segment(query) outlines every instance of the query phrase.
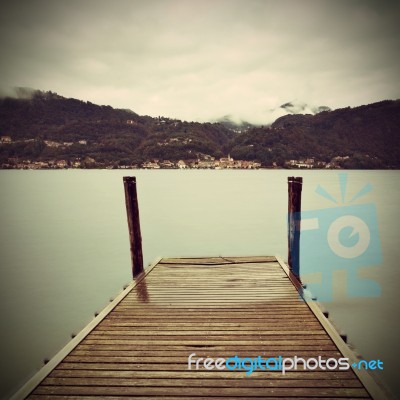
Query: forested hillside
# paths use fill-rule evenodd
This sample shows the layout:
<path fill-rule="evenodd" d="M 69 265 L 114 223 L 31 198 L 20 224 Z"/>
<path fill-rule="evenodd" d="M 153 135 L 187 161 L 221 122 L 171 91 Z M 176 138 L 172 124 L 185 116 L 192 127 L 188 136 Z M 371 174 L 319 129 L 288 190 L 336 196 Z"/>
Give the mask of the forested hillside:
<path fill-rule="evenodd" d="M 65 160 L 69 166 L 78 161 L 81 167 L 141 165 L 154 160 L 175 162 L 179 160 L 218 159 L 229 154 L 235 159 L 261 162 L 264 167 L 278 166 L 298 166 L 308 158 L 308 166 L 318 167 L 373 168 L 400 168 L 400 101 L 385 101 L 355 108 L 348 108 L 321 112 L 315 115 L 288 115 L 280 118 L 268 127 L 252 127 L 249 123 L 245 130 L 236 127 L 231 123 L 198 123 L 160 117 L 139 116 L 134 111 L 97 105 L 74 99 L 68 99 L 51 92 L 35 91 L 19 98 L 8 97 L 0 99 L 0 165 L 9 166 L 26 159 L 44 162 Z"/>
<path fill-rule="evenodd" d="M 315 115 L 289 115 L 279 118 L 268 128 L 255 128 L 235 138 L 232 145 L 231 154 L 235 157 L 250 159 L 256 158 L 267 165 L 274 161 L 281 165 L 288 160 L 313 158 L 327 163 L 336 157 L 348 157 L 342 163 L 344 167 L 353 168 L 400 168 L 400 100 L 396 101 L 385 101 L 355 108 L 346 108 L 333 111 L 325 111 Z"/>

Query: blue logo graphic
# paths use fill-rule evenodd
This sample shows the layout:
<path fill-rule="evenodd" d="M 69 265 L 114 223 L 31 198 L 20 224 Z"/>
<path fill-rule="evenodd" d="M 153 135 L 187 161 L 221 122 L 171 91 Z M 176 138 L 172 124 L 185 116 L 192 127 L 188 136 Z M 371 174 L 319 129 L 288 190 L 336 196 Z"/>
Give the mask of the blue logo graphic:
<path fill-rule="evenodd" d="M 316 193 L 337 204 L 336 207 L 319 210 L 305 211 L 301 212 L 300 259 L 300 270 L 301 276 L 319 273 L 320 283 L 307 283 L 307 287 L 318 300 L 327 302 L 333 300 L 333 271 L 347 271 L 347 296 L 352 297 L 378 297 L 381 291 L 378 283 L 370 279 L 359 277 L 359 268 L 376 267 L 382 262 L 382 257 L 377 218 L 376 208 L 374 204 L 367 204 L 353 205 L 352 203 L 372 190 L 372 186 L 368 183 L 354 196 L 346 202 L 347 173 L 340 173 L 339 178 L 341 193 L 341 204 L 322 187 L 318 185 Z"/>

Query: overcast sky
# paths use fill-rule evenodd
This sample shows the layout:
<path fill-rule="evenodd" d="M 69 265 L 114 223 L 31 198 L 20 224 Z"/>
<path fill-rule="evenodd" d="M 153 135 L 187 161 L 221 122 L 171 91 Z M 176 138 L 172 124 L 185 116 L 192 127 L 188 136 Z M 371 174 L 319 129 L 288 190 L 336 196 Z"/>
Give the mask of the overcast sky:
<path fill-rule="evenodd" d="M 360 105 L 382 100 L 400 98 L 400 1 L 306 0 L 143 0 L 120 1 L 82 0 L 2 1 L 0 6 L 0 82 L 3 92 L 14 86 L 20 86 L 53 91 L 61 95 L 122 108 L 129 108 L 140 114 L 174 117 L 187 120 L 212 120 L 228 114 L 251 122 L 267 123 L 284 113 L 278 106 L 291 100 L 314 106 L 324 105 L 334 108 Z"/>

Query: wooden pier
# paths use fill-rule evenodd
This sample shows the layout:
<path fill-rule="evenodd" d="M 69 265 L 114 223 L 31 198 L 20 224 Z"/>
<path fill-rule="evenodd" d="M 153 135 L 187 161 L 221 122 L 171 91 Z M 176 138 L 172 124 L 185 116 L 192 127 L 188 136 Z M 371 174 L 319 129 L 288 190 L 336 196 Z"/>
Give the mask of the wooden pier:
<path fill-rule="evenodd" d="M 300 368 L 296 371 L 256 371 L 248 375 L 243 371 L 195 369 L 188 370 L 188 356 L 195 352 L 195 358 L 263 357 L 314 357 L 333 358 L 348 357 L 351 363 L 356 358 L 315 303 L 303 301 L 301 284 L 280 259 L 275 257 L 214 257 L 212 258 L 160 259 L 147 269 L 137 275 L 131 285 L 102 312 L 16 394 L 14 398 L 43 399 L 91 399 L 95 398 L 124 399 L 128 398 L 151 399 L 275 399 L 325 399 L 386 398 L 367 372 L 355 370 L 304 370 Z"/>
<path fill-rule="evenodd" d="M 289 371 L 273 370 L 274 366 L 253 371 L 212 368 L 205 360 L 229 359 L 233 357 L 257 359 L 300 358 L 349 359 L 349 364 L 358 361 L 316 303 L 306 301 L 300 279 L 299 252 L 302 178 L 288 177 L 288 252 L 289 268 L 276 256 L 248 257 L 162 258 L 144 271 L 136 181 L 135 177 L 124 177 L 124 184 L 130 241 L 133 282 L 17 393 L 12 399 L 127 399 L 255 399 L 384 399 L 388 397 L 365 370 L 315 367 L 306 369 L 300 367 Z"/>

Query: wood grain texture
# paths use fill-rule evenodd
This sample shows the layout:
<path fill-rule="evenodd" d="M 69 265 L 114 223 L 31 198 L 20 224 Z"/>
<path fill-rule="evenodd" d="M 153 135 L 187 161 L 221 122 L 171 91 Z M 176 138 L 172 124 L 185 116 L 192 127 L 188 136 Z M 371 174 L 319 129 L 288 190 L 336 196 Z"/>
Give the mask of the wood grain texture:
<path fill-rule="evenodd" d="M 81 340 L 29 395 L 29 399 L 123 399 L 131 398 L 144 399 L 255 399 L 300 399 L 325 398 L 350 399 L 371 398 L 360 379 L 351 371 L 304 370 L 290 371 L 283 375 L 280 371 L 256 371 L 248 375 L 243 371 L 188 369 L 188 356 L 195 352 L 196 358 L 241 357 L 312 357 L 341 358 L 341 353 L 307 303 L 302 299 L 294 285 L 275 257 L 212 257 L 208 258 L 163 259 L 115 305 L 95 328 Z"/>

